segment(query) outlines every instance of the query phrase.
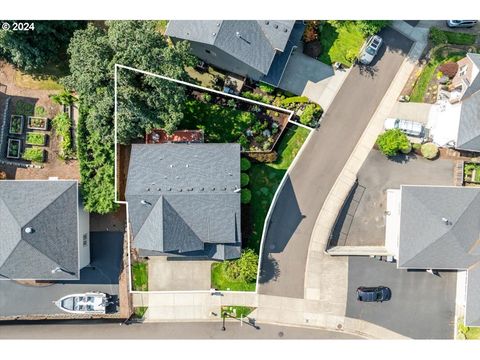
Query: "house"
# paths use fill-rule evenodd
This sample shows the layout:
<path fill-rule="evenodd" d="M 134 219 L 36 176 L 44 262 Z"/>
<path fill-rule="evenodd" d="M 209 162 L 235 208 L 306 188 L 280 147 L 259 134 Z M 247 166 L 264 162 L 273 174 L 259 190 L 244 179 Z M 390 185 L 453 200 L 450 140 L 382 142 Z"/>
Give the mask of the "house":
<path fill-rule="evenodd" d="M 15 280 L 43 280 L 47 281 L 62 280 L 78 280 L 80 275 L 80 269 L 90 264 L 89 223 L 88 214 L 83 211 L 79 198 L 78 181 L 62 181 L 56 180 L 34 181 L 5 180 L 0 182 L 0 278 Z"/>
<path fill-rule="evenodd" d="M 132 144 L 125 195 L 128 206 L 129 221 L 133 238 L 133 246 L 137 248 L 140 256 L 163 256 L 223 260 L 239 258 L 241 250 L 241 240 L 240 169 L 240 144 L 191 143 L 187 144 L 166 143 L 162 144 Z"/>
<path fill-rule="evenodd" d="M 204 21 L 186 20 L 173 20 L 168 23 L 166 33 L 174 43 L 186 39 L 190 44 L 192 53 L 205 62 L 224 70 L 247 77 L 255 81 L 261 81 L 275 86 L 279 85 L 288 62 L 293 51 L 299 43 L 303 34 L 304 25 L 301 21 L 287 20 L 264 20 L 260 21 L 248 20 L 210 20 Z"/>
<path fill-rule="evenodd" d="M 480 152 L 480 88 L 474 93 L 467 96 L 464 95 L 462 101 L 455 104 L 451 104 L 447 102 L 441 104 L 437 104 L 432 107 L 429 115 L 428 124 L 433 142 L 440 146 L 450 146 L 460 150 L 476 152 Z"/>
<path fill-rule="evenodd" d="M 452 81 L 451 88 L 454 89 L 452 93 L 451 100 L 453 102 L 467 99 L 467 98 L 480 90 L 480 78 L 479 74 L 480 70 L 480 54 L 472 53 L 467 53 L 465 58 L 462 59 L 457 62 L 458 66 L 458 70 Z"/>
<path fill-rule="evenodd" d="M 442 270 L 457 270 L 466 272 L 465 322 L 466 326 L 480 326 L 480 188 L 439 186 L 401 186 L 400 189 L 392 189 L 387 192 L 386 244 L 394 251 L 398 268 L 409 269 Z"/>

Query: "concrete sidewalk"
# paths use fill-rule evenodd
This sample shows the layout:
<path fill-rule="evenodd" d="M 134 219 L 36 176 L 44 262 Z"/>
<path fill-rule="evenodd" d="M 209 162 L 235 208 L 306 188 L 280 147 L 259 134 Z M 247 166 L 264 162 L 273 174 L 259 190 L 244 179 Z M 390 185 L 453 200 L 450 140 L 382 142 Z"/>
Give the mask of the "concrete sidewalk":
<path fill-rule="evenodd" d="M 427 43 L 428 29 L 420 28 L 415 28 L 402 21 L 394 21 L 391 27 L 415 41 L 409 53 L 377 109 L 330 192 L 318 216 L 312 235 L 309 248 L 305 278 L 305 299 L 329 303 L 335 301 L 345 306 L 348 284 L 348 263 L 346 257 L 334 257 L 325 253 L 330 232 L 335 222 L 337 216 L 355 181 L 359 170 L 373 146 L 379 133 L 383 130 L 383 120 L 389 116 L 398 98 L 416 63 L 420 57 Z M 335 283 L 335 289 L 330 285 Z M 345 307 L 342 314 L 345 314 Z"/>
<path fill-rule="evenodd" d="M 259 322 L 265 323 L 306 327 L 321 328 L 333 331 L 340 331 L 368 338 L 379 339 L 406 339 L 406 337 L 376 325 L 361 320 L 322 313 L 323 308 L 321 302 L 273 296 L 242 292 L 235 293 L 225 292 L 221 296 L 208 293 L 139 293 L 133 294 L 133 303 L 134 307 L 146 306 L 148 309 L 145 315 L 145 322 L 190 321 L 218 321 L 221 316 L 221 306 L 233 305 L 254 307 L 257 309 L 248 316 Z"/>

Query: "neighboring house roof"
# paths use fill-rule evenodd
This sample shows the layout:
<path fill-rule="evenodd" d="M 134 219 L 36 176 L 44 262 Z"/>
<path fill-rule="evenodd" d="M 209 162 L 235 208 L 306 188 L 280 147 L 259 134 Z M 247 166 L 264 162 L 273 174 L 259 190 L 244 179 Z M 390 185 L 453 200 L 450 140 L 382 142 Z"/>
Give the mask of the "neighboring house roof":
<path fill-rule="evenodd" d="M 191 20 L 173 20 L 169 22 L 166 31 L 166 35 L 176 38 L 208 44 L 214 46 L 231 55 L 260 72 L 264 74 L 268 74 L 277 51 L 283 52 L 284 51 L 295 23 L 295 20 L 263 20 L 259 21 L 249 20 L 209 20 L 205 21 Z"/>
<path fill-rule="evenodd" d="M 12 279 L 59 280 L 70 280 L 79 278 L 78 219 L 78 189 L 76 181 L 0 181 L 0 276 Z M 64 271 L 51 272 L 58 267 Z"/>
<path fill-rule="evenodd" d="M 475 68 L 469 70 L 470 76 L 469 82 L 471 82 L 462 96 L 462 100 L 467 98 L 476 93 L 480 90 L 480 77 L 479 73 L 480 69 L 480 54 L 472 53 L 467 53 L 466 58 L 469 59 L 471 64 Z"/>
<path fill-rule="evenodd" d="M 480 246 L 479 242 L 480 230 L 480 188 L 428 186 L 401 186 L 401 195 L 400 235 L 398 267 L 434 269 L 466 269 L 480 260 Z"/>
<path fill-rule="evenodd" d="M 480 326 L 480 188 L 466 187 L 416 186 L 401 186 L 400 231 L 398 261 L 398 267 L 414 269 L 437 269 L 468 270 L 466 312 L 465 321 L 467 326 Z"/>
<path fill-rule="evenodd" d="M 474 94 L 461 102 L 461 105 L 458 134 L 457 135 L 456 148 L 466 150 L 480 152 L 480 91 L 478 91 Z"/>
<path fill-rule="evenodd" d="M 132 145 L 126 191 L 126 199 L 128 203 L 130 221 L 136 247 L 147 252 L 221 259 L 237 258 L 240 254 L 241 243 L 240 222 L 240 146 L 236 144 L 170 144 L 136 144 Z"/>

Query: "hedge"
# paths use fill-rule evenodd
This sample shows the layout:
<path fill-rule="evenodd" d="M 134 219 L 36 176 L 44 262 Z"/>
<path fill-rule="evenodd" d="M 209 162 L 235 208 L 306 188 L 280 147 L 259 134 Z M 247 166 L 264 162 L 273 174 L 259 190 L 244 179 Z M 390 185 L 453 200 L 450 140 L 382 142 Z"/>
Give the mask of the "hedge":
<path fill-rule="evenodd" d="M 246 158 L 241 158 L 241 164 L 240 162 L 241 171 L 245 171 L 249 170 L 251 166 L 251 162 Z"/>

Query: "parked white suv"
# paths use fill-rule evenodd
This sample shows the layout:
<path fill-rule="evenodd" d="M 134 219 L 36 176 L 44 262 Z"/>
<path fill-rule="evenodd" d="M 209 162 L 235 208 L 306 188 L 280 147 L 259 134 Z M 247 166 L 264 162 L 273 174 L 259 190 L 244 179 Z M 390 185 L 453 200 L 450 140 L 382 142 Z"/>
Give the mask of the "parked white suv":
<path fill-rule="evenodd" d="M 359 59 L 360 63 L 367 65 L 370 64 L 378 52 L 383 42 L 382 38 L 381 37 L 377 35 L 372 35 L 367 41 L 362 48 L 360 52 Z"/>
<path fill-rule="evenodd" d="M 425 131 L 424 127 L 422 123 L 409 120 L 400 119 L 394 118 L 387 118 L 384 122 L 384 129 L 387 130 L 394 129 L 398 129 L 408 135 L 418 137 L 422 137 Z"/>

